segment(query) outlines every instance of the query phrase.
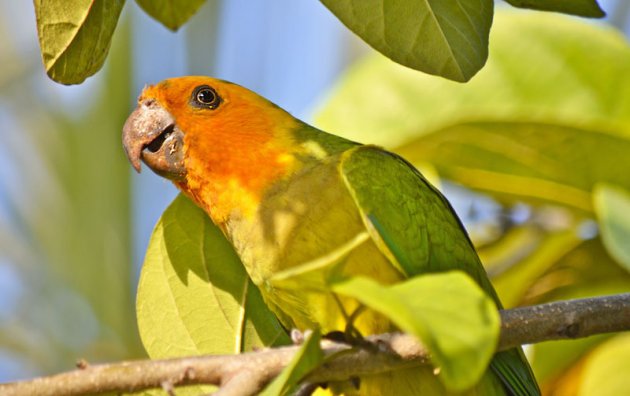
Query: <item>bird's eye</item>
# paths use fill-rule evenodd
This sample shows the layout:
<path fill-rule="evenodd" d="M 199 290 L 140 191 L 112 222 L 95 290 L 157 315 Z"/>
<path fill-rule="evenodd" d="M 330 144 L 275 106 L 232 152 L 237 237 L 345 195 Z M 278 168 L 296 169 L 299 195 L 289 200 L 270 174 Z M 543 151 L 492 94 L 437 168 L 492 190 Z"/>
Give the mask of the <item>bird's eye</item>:
<path fill-rule="evenodd" d="M 192 99 L 192 104 L 198 107 L 213 109 L 217 108 L 221 102 L 221 99 L 215 90 L 207 85 L 197 87 L 193 92 Z"/>

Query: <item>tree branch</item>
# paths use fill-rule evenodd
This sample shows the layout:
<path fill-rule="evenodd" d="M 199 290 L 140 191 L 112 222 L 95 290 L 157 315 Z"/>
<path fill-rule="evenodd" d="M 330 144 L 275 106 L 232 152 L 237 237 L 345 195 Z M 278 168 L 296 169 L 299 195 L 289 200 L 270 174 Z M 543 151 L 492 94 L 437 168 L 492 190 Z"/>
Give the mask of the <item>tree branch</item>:
<path fill-rule="evenodd" d="M 0 394 L 7 396 L 38 395 L 79 395 L 114 391 L 129 392 L 165 386 L 178 386 L 194 384 L 213 384 L 221 387 L 220 395 L 248 395 L 257 393 L 283 370 L 299 347 L 290 346 L 234 355 L 203 356 L 162 360 L 146 360 L 89 366 L 84 364 L 77 370 L 46 377 L 0 385 Z M 523 344 L 562 339 L 580 338 L 596 334 L 630 330 L 630 293 L 611 296 L 565 301 L 501 311 L 502 327 L 498 349 L 502 350 Z M 428 352 L 413 336 L 397 333 L 390 333 L 367 337 L 368 347 L 352 348 L 346 344 L 324 341 L 321 345 L 326 356 L 340 354 L 309 375 L 308 381 L 314 383 L 327 382 L 425 364 L 429 362 Z"/>

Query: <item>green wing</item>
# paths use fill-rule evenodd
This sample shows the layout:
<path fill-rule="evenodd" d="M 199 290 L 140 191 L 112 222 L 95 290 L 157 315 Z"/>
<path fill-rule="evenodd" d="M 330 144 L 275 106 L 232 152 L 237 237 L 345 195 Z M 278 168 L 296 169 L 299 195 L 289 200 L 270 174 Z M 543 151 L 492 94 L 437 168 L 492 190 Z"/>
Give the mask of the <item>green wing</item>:
<path fill-rule="evenodd" d="M 373 146 L 359 146 L 346 152 L 340 164 L 340 171 L 361 213 L 372 238 L 390 261 L 408 276 L 451 270 L 461 270 L 469 274 L 495 301 L 500 309 L 501 305 L 466 232 L 449 203 L 413 166 L 397 155 Z M 491 366 L 512 394 L 520 396 L 532 396 L 540 393 L 532 372 L 521 351 L 517 348 L 495 354 Z"/>

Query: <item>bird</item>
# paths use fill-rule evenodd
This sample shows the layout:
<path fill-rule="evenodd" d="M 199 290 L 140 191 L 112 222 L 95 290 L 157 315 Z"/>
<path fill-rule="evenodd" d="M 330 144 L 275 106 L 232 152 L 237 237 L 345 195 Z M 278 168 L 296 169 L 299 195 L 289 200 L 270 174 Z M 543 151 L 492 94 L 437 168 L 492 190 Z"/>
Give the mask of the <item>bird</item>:
<path fill-rule="evenodd" d="M 463 271 L 475 281 L 501 310 L 501 304 L 466 231 L 446 198 L 410 163 L 398 155 L 377 146 L 354 142 L 318 129 L 296 118 L 280 107 L 254 92 L 231 82 L 204 76 L 186 76 L 173 78 L 145 87 L 123 128 L 123 145 L 130 163 L 139 173 L 142 162 L 157 174 L 173 182 L 178 189 L 206 212 L 234 248 L 252 281 L 260 290 L 265 302 L 286 329 L 316 329 L 325 334 L 342 331 L 350 326 L 362 336 L 398 330 L 385 315 L 363 307 L 355 299 L 337 295 L 326 288 L 325 281 L 329 276 L 364 276 L 387 286 L 418 275 L 455 270 Z M 452 395 L 439 380 L 431 367 L 414 367 L 391 372 L 362 377 L 359 381 L 331 383 L 317 391 L 323 394 L 367 395 Z M 530 396 L 541 394 L 534 375 L 520 347 L 496 353 L 479 383 L 461 394 Z M 319 262 L 304 284 L 293 287 L 279 287 L 273 280 L 274 275 L 313 262 Z"/>

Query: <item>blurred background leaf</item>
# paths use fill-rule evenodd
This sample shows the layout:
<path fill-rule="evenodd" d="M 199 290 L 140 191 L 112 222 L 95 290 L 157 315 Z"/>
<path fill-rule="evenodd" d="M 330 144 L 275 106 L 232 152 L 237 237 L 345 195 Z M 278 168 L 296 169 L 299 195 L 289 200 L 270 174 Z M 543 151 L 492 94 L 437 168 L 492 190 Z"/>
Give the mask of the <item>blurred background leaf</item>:
<path fill-rule="evenodd" d="M 617 186 L 602 183 L 595 186 L 594 197 L 595 205 L 595 209 L 601 228 L 602 240 L 607 249 L 613 257 L 630 272 L 630 194 L 627 189 Z"/>
<path fill-rule="evenodd" d="M 133 309 L 134 289 L 131 279 L 133 272 L 131 242 L 129 171 L 123 161 L 112 161 L 120 156 L 120 137 L 115 133 L 128 114 L 130 96 L 130 32 L 128 23 L 123 23 L 115 40 L 108 65 L 99 84 L 90 84 L 88 100 L 70 111 L 49 105 L 43 100 L 33 99 L 46 95 L 35 79 L 26 73 L 17 81 L 9 79 L 0 92 L 3 98 L 12 98 L 3 109 L 3 124 L 10 130 L 3 133 L 3 155 L 10 166 L 0 181 L 3 201 L 12 209 L 8 218 L 0 224 L 1 258 L 15 263 L 16 279 L 27 292 L 0 329 L 0 342 L 3 351 L 28 358 L 35 371 L 51 372 L 63 367 L 69 368 L 79 356 L 89 361 L 112 360 L 141 356 L 142 350 L 139 342 Z"/>

